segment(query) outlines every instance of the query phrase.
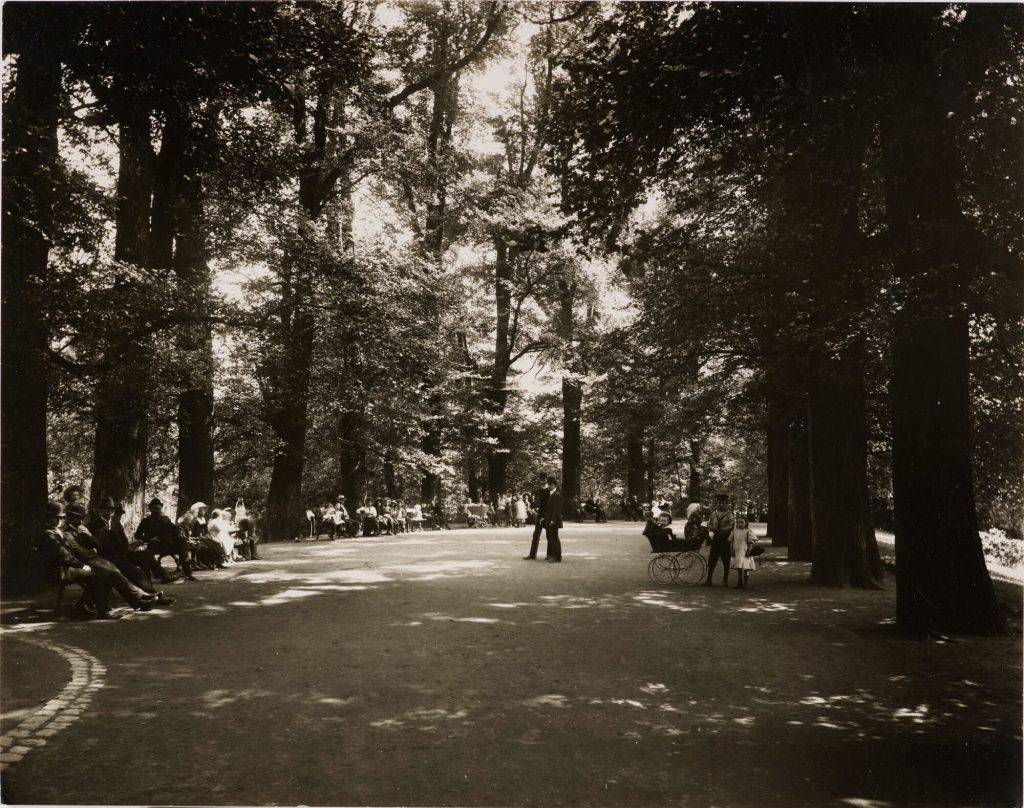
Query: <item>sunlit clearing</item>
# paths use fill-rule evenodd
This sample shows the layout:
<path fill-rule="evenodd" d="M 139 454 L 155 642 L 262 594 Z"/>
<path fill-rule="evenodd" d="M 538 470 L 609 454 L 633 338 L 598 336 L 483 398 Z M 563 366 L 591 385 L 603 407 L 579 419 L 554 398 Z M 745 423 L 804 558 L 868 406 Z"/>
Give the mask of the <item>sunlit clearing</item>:
<path fill-rule="evenodd" d="M 454 572 L 464 570 L 475 570 L 493 567 L 493 562 L 477 561 L 450 561 L 429 563 L 396 565 L 385 565 L 383 569 L 399 572 L 418 573 L 435 573 Z"/>
<path fill-rule="evenodd" d="M 238 580 L 257 583 L 299 582 L 311 585 L 337 583 L 372 583 L 387 582 L 392 579 L 373 571 L 357 569 L 330 571 L 311 574 L 296 573 L 278 569 L 239 576 Z"/>
<path fill-rule="evenodd" d="M 547 706 L 561 708 L 566 708 L 570 706 L 565 696 L 558 694 L 547 694 L 522 701 L 523 704 L 529 706 Z"/>

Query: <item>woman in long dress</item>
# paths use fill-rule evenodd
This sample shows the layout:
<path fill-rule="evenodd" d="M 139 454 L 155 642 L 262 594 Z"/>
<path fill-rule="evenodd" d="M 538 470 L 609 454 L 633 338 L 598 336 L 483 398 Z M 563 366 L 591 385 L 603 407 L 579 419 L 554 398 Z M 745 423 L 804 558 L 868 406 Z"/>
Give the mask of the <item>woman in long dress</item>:
<path fill-rule="evenodd" d="M 527 514 L 527 507 L 526 503 L 522 497 L 516 496 L 513 502 L 513 514 L 514 522 L 516 527 L 521 527 L 526 524 Z"/>
<path fill-rule="evenodd" d="M 225 556 L 224 562 L 227 566 L 233 562 L 235 536 L 237 529 L 226 516 L 226 511 L 216 508 L 212 513 L 207 529 L 212 539 L 222 546 Z"/>

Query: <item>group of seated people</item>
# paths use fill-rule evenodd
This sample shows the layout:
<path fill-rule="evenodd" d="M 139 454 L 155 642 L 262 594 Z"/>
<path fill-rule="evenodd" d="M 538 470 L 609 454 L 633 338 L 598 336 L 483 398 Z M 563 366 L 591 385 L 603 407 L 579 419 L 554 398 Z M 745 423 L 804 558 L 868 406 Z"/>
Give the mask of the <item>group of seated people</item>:
<path fill-rule="evenodd" d="M 536 518 L 536 509 L 533 495 L 529 493 L 499 496 L 497 503 L 479 502 L 469 499 L 462 507 L 460 515 L 470 528 L 485 527 L 521 527 L 532 523 Z"/>
<path fill-rule="evenodd" d="M 223 568 L 237 560 L 260 558 L 256 553 L 257 538 L 240 500 L 232 521 L 232 509 L 215 509 L 207 520 L 205 503 L 196 503 L 175 523 L 163 511 L 164 503 L 156 497 L 149 502 L 149 515 L 143 518 L 130 540 L 121 521 L 125 509 L 111 497 L 101 497 L 90 510 L 84 503 L 84 488 L 74 485 L 65 490 L 63 502 L 50 500 L 43 508 L 42 529 L 36 545 L 47 562 L 58 569 L 63 584 L 80 584 L 84 593 L 73 608 L 76 615 L 83 618 L 116 619 L 110 607 L 110 592 L 115 589 L 133 609 L 147 611 L 156 606 L 170 606 L 176 601 L 157 588 L 157 584 L 169 584 L 181 579 L 194 580 L 193 570 Z M 166 556 L 173 558 L 180 573 L 168 569 L 161 561 Z"/>
<path fill-rule="evenodd" d="M 299 542 L 307 538 L 317 540 L 324 535 L 330 540 L 343 537 L 394 535 L 426 529 L 450 529 L 443 508 L 437 501 L 429 504 L 416 503 L 408 505 L 401 499 L 379 498 L 375 500 L 366 499 L 352 514 L 347 508 L 345 495 L 339 495 L 333 505 L 328 501 L 315 508 L 305 510 L 305 520 L 293 541 Z"/>
<path fill-rule="evenodd" d="M 202 502 L 194 503 L 173 526 L 167 516 L 160 520 L 162 506 L 157 499 L 150 503 L 151 515 L 141 522 L 135 534 L 137 540 L 147 541 L 150 535 L 159 531 L 164 545 L 170 544 L 170 528 L 174 529 L 176 540 L 174 553 L 165 553 L 174 557 L 187 579 L 192 579 L 191 569 L 221 569 L 237 562 L 260 559 L 257 550 L 259 539 L 244 504 L 240 498 L 235 507 L 215 508 L 207 514 L 208 506 Z M 147 520 L 157 517 L 151 527 L 147 527 Z"/>

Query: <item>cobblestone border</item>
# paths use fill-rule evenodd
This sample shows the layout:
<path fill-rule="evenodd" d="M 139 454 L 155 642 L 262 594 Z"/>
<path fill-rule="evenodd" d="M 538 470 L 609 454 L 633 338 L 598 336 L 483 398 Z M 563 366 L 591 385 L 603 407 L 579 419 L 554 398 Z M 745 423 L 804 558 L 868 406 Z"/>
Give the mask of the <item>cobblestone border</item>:
<path fill-rule="evenodd" d="M 84 650 L 39 639 L 19 636 L 18 640 L 34 644 L 58 654 L 71 666 L 71 680 L 55 698 L 51 699 L 8 733 L 0 737 L 0 771 L 6 770 L 9 766 L 22 760 L 32 749 L 46 745 L 47 739 L 52 737 L 78 719 L 91 702 L 96 691 L 103 688 L 106 669 L 96 658 Z"/>

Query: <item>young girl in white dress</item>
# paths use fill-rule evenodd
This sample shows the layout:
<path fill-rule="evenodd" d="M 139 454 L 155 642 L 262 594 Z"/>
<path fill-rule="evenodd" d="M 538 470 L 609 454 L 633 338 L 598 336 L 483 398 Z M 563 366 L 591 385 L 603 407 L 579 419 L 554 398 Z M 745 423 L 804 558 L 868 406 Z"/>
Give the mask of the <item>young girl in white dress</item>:
<path fill-rule="evenodd" d="M 750 572 L 756 570 L 756 563 L 754 558 L 747 555 L 748 547 L 756 545 L 757 541 L 755 534 L 748 526 L 747 520 L 742 517 L 736 517 L 736 524 L 731 537 L 732 558 L 731 569 L 737 570 L 737 588 L 747 588 Z"/>

